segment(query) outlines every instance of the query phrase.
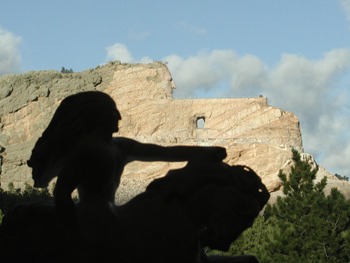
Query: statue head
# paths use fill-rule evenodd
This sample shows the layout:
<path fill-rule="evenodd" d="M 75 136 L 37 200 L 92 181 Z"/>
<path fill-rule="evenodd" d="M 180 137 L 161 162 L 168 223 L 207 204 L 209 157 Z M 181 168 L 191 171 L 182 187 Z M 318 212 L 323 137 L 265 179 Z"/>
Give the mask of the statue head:
<path fill-rule="evenodd" d="M 94 91 L 88 91 L 79 93 L 66 97 L 60 104 L 53 116 L 48 126 L 36 143 L 34 147 L 30 158 L 27 163 L 32 169 L 32 175 L 35 187 L 47 187 L 49 183 L 57 174 L 61 168 L 63 160 L 73 146 L 82 138 L 90 133 L 94 133 L 103 138 L 111 138 L 113 133 L 118 131 L 118 121 L 122 118 L 116 107 L 114 100 L 108 95 L 102 92 Z"/>
<path fill-rule="evenodd" d="M 252 226 L 255 219 L 269 200 L 270 195 L 266 187 L 262 182 L 260 177 L 251 169 L 245 166 L 235 165 L 230 167 L 226 165 L 227 174 L 218 176 L 226 176 L 226 185 L 219 185 L 211 189 L 211 202 L 216 204 L 210 214 L 201 234 L 202 245 L 207 246 L 212 249 L 224 251 L 228 251 L 232 242 L 238 238 L 243 231 Z"/>

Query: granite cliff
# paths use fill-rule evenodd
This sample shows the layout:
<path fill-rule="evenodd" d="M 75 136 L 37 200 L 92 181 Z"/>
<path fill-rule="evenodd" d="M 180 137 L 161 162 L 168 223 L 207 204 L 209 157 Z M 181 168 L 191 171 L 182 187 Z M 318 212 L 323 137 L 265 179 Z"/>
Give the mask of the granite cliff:
<path fill-rule="evenodd" d="M 226 147 L 228 152 L 227 162 L 231 164 L 244 164 L 250 166 L 260 175 L 270 192 L 277 193 L 281 186 L 277 174 L 280 169 L 289 170 L 291 163 L 291 149 L 296 148 L 303 153 L 302 138 L 297 117 L 292 113 L 270 106 L 266 98 L 204 99 L 173 99 L 172 93 L 175 86 L 168 68 L 163 63 L 139 64 L 122 64 L 118 62 L 112 62 L 103 66 L 77 73 L 62 73 L 55 71 L 35 71 L 17 75 L 5 75 L 0 78 L 0 177 L 1 187 L 6 189 L 10 181 L 16 187 L 22 187 L 25 182 L 32 184 L 30 170 L 25 164 L 30 155 L 32 147 L 47 125 L 57 106 L 65 96 L 86 90 L 98 90 L 110 94 L 114 99 L 122 115 L 119 135 L 133 138 L 141 141 L 169 145 L 179 144 L 192 145 L 217 145 Z M 123 176 L 117 199 L 122 202 L 139 192 L 153 179 L 163 175 L 170 169 L 182 166 L 182 163 L 148 163 L 134 162 L 127 166 Z M 350 198 L 349 183 L 339 180 L 320 167 L 319 177 L 328 176 L 328 187 L 337 187 Z M 311 162 L 316 164 L 310 155 L 302 154 L 309 157 Z"/>

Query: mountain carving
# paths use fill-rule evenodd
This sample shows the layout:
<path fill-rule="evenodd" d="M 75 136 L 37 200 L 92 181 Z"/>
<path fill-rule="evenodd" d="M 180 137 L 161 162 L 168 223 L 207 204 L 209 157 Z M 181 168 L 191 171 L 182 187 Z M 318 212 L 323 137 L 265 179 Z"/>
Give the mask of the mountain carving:
<path fill-rule="evenodd" d="M 230 164 L 243 164 L 249 166 L 257 172 L 272 195 L 279 192 L 281 183 L 277 175 L 280 169 L 289 170 L 291 165 L 291 149 L 294 148 L 303 152 L 302 137 L 298 118 L 292 113 L 270 106 L 266 98 L 198 99 L 174 99 L 172 95 L 175 86 L 168 68 L 163 63 L 139 64 L 122 64 L 118 62 L 112 62 L 103 66 L 77 73 L 60 73 L 56 71 L 34 71 L 17 75 L 5 75 L 0 78 L 0 177 L 1 187 L 6 189 L 9 183 L 13 183 L 15 187 L 22 187 L 27 183 L 32 184 L 30 170 L 26 164 L 34 144 L 49 122 L 60 101 L 67 96 L 84 90 L 98 90 L 108 93 L 116 102 L 122 117 L 118 136 L 130 137 L 140 141 L 165 145 L 215 145 L 227 147 L 228 156 L 225 161 Z M 117 196 L 117 201 L 122 203 L 143 190 L 146 185 L 155 178 L 165 175 L 169 169 L 181 167 L 185 163 L 149 163 L 133 162 L 126 167 Z M 338 179 L 320 166 L 319 178 L 327 175 L 329 187 L 338 187 L 346 196 L 350 197 L 349 183 Z M 317 165 L 310 155 L 303 153 L 308 158 Z"/>

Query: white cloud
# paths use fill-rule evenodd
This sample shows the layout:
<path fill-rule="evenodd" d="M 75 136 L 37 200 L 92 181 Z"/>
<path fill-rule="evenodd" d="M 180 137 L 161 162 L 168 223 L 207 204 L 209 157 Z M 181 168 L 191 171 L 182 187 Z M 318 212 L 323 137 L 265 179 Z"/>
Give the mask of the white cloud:
<path fill-rule="evenodd" d="M 226 82 L 231 83 L 232 91 L 228 89 L 226 94 L 222 94 L 222 96 L 236 95 L 241 96 L 245 94 L 249 96 L 256 92 L 256 87 L 261 85 L 266 79 L 267 75 L 265 65 L 259 59 L 252 55 L 248 55 L 241 57 L 236 54 L 233 50 L 216 50 L 209 52 L 203 51 L 192 57 L 184 59 L 176 55 L 170 55 L 162 60 L 167 61 L 170 70 L 178 87 L 175 91 L 175 96 L 180 97 L 193 97 L 198 89 L 207 90 L 215 88 L 221 82 Z M 260 94 L 254 94 L 255 97 Z"/>
<path fill-rule="evenodd" d="M 136 62 L 143 63 L 149 63 L 153 61 L 148 57 L 144 57 L 138 60 L 133 57 L 129 51 L 126 45 L 125 45 L 121 43 L 116 43 L 110 46 L 109 46 L 105 49 L 107 53 L 106 62 L 116 60 L 122 61 L 120 62 L 125 63 L 138 63 Z"/>
<path fill-rule="evenodd" d="M 337 81 L 350 67 L 350 50 L 338 49 L 325 54 L 321 60 L 312 61 L 300 56 L 292 55 L 283 55 L 279 64 L 273 69 L 269 71 L 269 81 L 265 84 L 264 89 L 273 104 L 280 105 L 289 110 L 293 110 L 298 114 L 305 117 L 308 121 L 304 125 L 310 125 L 309 129 L 316 129 L 315 124 L 320 114 L 330 114 L 339 106 L 332 103 L 337 97 L 337 91 L 341 88 L 337 86 Z"/>
<path fill-rule="evenodd" d="M 18 72 L 20 68 L 21 59 L 20 56 L 19 46 L 21 42 L 22 41 L 20 37 L 10 32 L 5 30 L 0 27 L 0 75 L 3 74 Z"/>
<path fill-rule="evenodd" d="M 125 45 L 120 43 L 116 43 L 111 46 L 109 46 L 105 49 L 107 52 L 107 56 L 106 60 L 109 61 L 114 60 L 118 60 L 124 63 L 130 63 L 134 62 L 134 59 L 129 51 Z"/>
<path fill-rule="evenodd" d="M 163 60 L 167 62 L 173 76 L 176 76 L 176 83 L 181 87 L 176 90 L 176 95 L 180 97 L 187 97 L 192 96 L 196 90 L 200 88 L 207 89 L 211 89 L 227 75 L 229 68 L 223 63 L 228 59 L 224 57 L 235 57 L 234 53 L 230 51 L 227 52 L 223 51 L 215 51 L 209 54 L 204 52 L 200 53 L 196 56 L 188 58 L 186 60 L 176 55 L 172 55 L 164 58 Z"/>

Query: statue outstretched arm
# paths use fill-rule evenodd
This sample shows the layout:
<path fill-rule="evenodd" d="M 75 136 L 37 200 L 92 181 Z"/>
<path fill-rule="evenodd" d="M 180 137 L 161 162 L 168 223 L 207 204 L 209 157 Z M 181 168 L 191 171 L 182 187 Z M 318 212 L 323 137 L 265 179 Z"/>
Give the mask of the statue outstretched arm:
<path fill-rule="evenodd" d="M 148 162 L 155 161 L 161 161 L 174 162 L 189 161 L 214 162 L 221 162 L 227 156 L 226 149 L 222 147 L 212 146 L 163 146 L 155 144 L 146 143 L 142 143 L 135 140 L 123 137 L 112 138 L 115 146 L 121 153 L 125 158 L 126 163 L 133 161 L 144 161 Z"/>

